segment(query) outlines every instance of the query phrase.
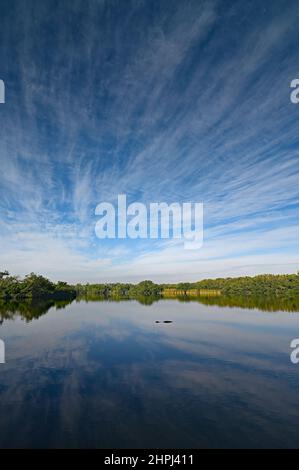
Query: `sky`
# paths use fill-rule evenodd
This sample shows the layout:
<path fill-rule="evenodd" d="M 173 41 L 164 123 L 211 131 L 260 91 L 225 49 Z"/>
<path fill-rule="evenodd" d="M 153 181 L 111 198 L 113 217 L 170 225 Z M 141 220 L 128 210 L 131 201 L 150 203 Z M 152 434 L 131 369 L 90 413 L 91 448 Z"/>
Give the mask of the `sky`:
<path fill-rule="evenodd" d="M 299 188 L 299 106 L 290 102 L 290 82 L 299 76 L 299 5 L 297 1 L 163 0 L 42 0 L 0 0 L 1 21 L 0 36 L 0 77 L 5 83 L 6 101 L 0 107 L 0 268 L 22 276 L 33 271 L 55 280 L 74 282 L 107 282 L 151 280 L 161 282 L 270 273 L 295 273 L 299 268 L 298 242 Z M 204 244 L 199 250 L 185 250 L 183 240 L 167 239 L 126 239 L 102 240 L 95 237 L 96 207 L 102 200 L 115 204 L 118 194 L 126 194 L 129 202 L 202 202 L 204 206 Z"/>

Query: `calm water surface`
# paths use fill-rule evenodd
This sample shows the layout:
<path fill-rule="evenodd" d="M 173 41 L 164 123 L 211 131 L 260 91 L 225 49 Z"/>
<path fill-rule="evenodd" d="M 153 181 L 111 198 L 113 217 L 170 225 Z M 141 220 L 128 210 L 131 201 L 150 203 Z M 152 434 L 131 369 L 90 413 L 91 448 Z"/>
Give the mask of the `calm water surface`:
<path fill-rule="evenodd" d="M 272 447 L 299 447 L 299 365 L 290 363 L 290 343 L 293 338 L 299 338 L 299 313 L 207 305 L 196 302 L 180 302 L 176 300 L 163 300 L 149 305 L 143 305 L 136 301 L 108 302 L 74 302 L 61 308 L 49 305 L 37 306 L 2 306 L 0 334 L 6 345 L 6 364 L 0 364 L 0 447 L 46 447 L 133 448 Z"/>

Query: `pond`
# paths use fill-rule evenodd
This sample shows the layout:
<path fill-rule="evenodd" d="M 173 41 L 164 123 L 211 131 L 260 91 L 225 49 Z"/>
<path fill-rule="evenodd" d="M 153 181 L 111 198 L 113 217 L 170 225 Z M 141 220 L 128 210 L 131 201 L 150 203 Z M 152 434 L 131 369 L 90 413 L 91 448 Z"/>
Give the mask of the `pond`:
<path fill-rule="evenodd" d="M 299 310 L 294 303 L 261 302 L 229 300 L 219 298 L 185 301 L 175 299 L 141 302 L 134 300 L 109 301 L 102 300 L 33 304 L 0 304 L 0 337 L 5 343 L 6 363 L 0 365 L 0 447 L 48 448 L 178 448 L 299 447 L 298 425 L 299 421 L 299 366 L 290 361 L 291 340 L 299 337 Z"/>

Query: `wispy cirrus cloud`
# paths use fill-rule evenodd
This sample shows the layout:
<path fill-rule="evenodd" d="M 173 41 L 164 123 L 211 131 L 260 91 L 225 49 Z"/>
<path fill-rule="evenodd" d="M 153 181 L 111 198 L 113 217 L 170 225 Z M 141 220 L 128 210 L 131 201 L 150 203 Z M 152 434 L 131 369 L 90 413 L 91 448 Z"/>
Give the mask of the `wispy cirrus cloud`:
<path fill-rule="evenodd" d="M 0 108 L 0 214 L 1 266 L 22 274 L 34 270 L 48 275 L 73 281 L 125 279 L 129 274 L 135 279 L 151 276 L 157 280 L 198 278 L 208 275 L 250 273 L 265 271 L 295 271 L 297 267 L 298 173 L 298 108 L 289 102 L 289 83 L 298 73 L 297 55 L 299 7 L 292 1 L 282 7 L 281 2 L 252 2 L 246 5 L 239 2 L 203 1 L 146 2 L 90 1 L 63 2 L 53 9 L 50 1 L 22 3 L 16 0 L 4 6 L 0 50 L 1 77 L 6 81 L 7 103 Z M 205 245 L 198 253 L 186 253 L 181 244 L 167 241 L 99 241 L 94 234 L 96 204 L 102 201 L 115 202 L 118 193 L 126 193 L 130 202 L 166 202 L 203 201 L 205 206 Z"/>

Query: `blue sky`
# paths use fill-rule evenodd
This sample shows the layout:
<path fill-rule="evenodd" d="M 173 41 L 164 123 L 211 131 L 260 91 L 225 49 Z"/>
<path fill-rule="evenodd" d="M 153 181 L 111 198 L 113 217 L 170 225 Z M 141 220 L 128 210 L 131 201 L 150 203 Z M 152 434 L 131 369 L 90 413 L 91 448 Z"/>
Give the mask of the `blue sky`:
<path fill-rule="evenodd" d="M 135 281 L 148 278 L 159 282 L 273 272 L 295 272 L 299 269 L 298 240 L 299 189 L 298 128 L 299 106 L 290 102 L 290 81 L 299 77 L 299 6 L 297 1 L 262 1 L 136 0 L 42 1 L 0 0 L 1 19 L 0 40 L 0 77 L 6 85 L 6 103 L 0 106 L 0 266 L 20 275 L 33 271 L 58 279 L 72 281 Z M 181 240 L 98 240 L 95 235 L 95 206 L 102 201 L 115 202 L 119 193 L 126 193 L 129 202 L 204 202 L 204 246 L 199 250 L 184 250 Z"/>

